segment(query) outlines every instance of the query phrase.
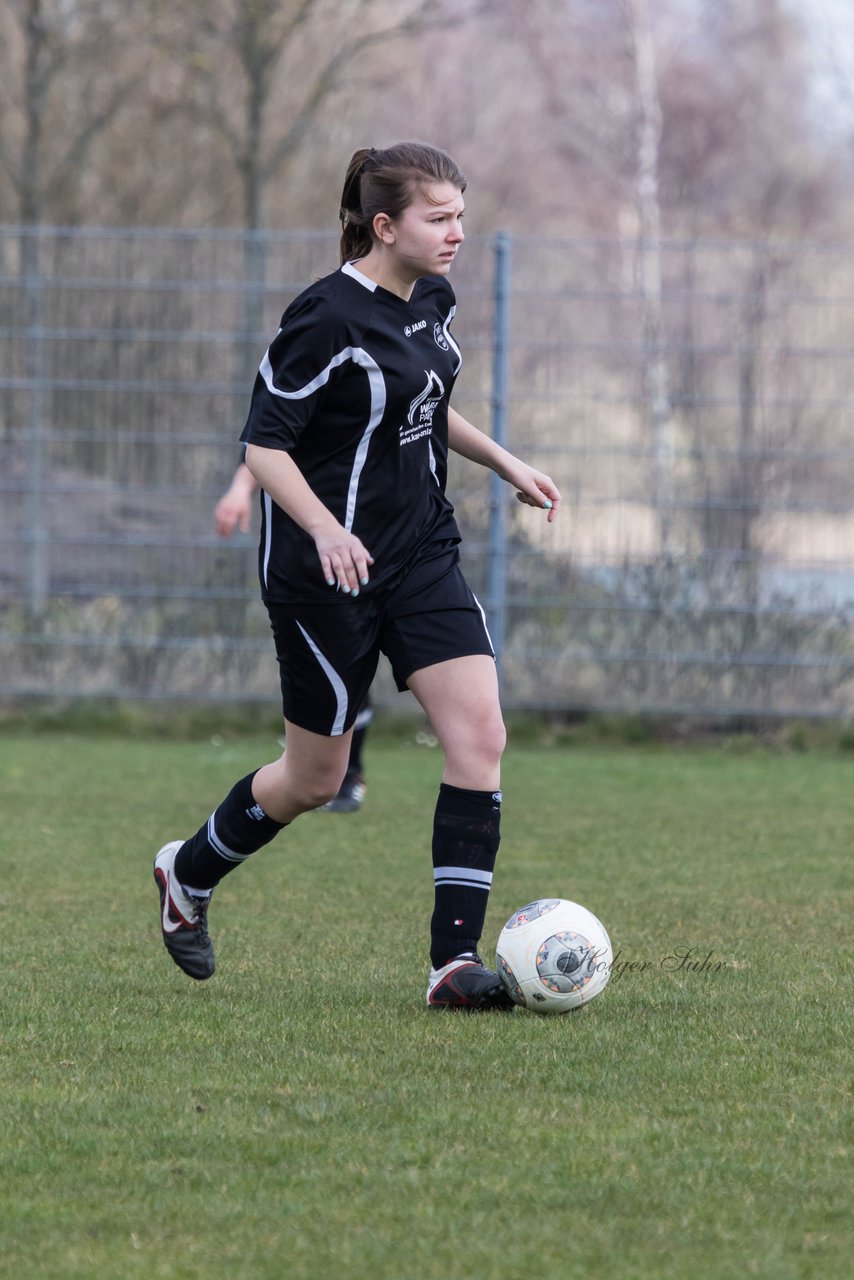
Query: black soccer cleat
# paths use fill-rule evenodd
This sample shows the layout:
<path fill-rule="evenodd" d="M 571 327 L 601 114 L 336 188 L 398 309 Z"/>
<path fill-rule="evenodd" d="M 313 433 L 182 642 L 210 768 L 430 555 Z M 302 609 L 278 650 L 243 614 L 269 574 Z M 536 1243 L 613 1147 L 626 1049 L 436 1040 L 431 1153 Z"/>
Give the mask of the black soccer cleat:
<path fill-rule="evenodd" d="M 161 904 L 161 927 L 164 944 L 175 963 L 187 974 L 198 981 L 211 977 L 215 970 L 214 949 L 207 930 L 207 914 L 210 898 L 198 898 L 188 895 L 174 876 L 174 860 L 184 841 L 172 841 L 161 848 L 154 861 L 154 877 L 159 889 Z"/>
<path fill-rule="evenodd" d="M 337 795 L 322 807 L 326 811 L 338 813 L 350 813 L 358 811 L 362 806 L 366 793 L 366 787 L 363 777 L 357 772 L 348 772 Z"/>
<path fill-rule="evenodd" d="M 516 1006 L 506 991 L 497 972 L 486 968 L 477 954 L 469 954 L 454 958 L 438 970 L 431 968 L 426 999 L 428 1007 L 437 1009 L 479 1011 L 491 1010 L 510 1011 Z"/>

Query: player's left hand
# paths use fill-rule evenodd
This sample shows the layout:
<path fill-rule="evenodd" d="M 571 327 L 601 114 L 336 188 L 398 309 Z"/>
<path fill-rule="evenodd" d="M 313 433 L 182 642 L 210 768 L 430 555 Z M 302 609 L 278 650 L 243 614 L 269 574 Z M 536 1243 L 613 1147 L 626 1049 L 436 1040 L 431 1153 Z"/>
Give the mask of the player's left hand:
<path fill-rule="evenodd" d="M 548 510 L 547 520 L 550 524 L 557 516 L 561 500 L 560 491 L 550 477 L 524 464 L 520 466 L 509 479 L 516 489 L 516 497 L 521 503 Z"/>

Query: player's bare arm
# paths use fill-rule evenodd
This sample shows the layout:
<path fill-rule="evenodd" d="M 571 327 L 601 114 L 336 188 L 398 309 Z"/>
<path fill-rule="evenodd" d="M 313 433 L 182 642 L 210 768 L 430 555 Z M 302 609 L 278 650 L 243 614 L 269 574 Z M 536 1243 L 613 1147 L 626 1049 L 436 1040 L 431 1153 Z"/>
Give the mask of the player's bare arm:
<path fill-rule="evenodd" d="M 260 486 L 315 542 L 323 575 L 330 586 L 338 585 L 343 590 L 358 596 L 360 586 L 367 585 L 372 558 L 358 537 L 346 530 L 315 494 L 292 459 L 285 451 L 248 444 L 245 463 Z"/>
<path fill-rule="evenodd" d="M 557 516 L 561 499 L 560 491 L 549 476 L 531 467 L 502 447 L 464 418 L 454 408 L 448 408 L 449 446 L 454 452 L 492 470 L 516 489 L 518 500 L 528 505 L 548 509 L 547 522 L 552 522 Z"/>
<path fill-rule="evenodd" d="M 215 526 L 220 536 L 231 537 L 237 529 L 244 534 L 249 530 L 252 502 L 257 486 L 255 479 L 244 463 L 240 463 L 234 474 L 231 484 L 219 500 L 214 511 Z"/>

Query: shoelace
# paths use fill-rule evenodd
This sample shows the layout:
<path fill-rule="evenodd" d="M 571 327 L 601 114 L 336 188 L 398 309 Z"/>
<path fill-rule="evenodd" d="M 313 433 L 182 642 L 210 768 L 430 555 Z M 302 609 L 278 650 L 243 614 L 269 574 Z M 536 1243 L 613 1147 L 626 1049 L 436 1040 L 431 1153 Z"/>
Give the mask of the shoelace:
<path fill-rule="evenodd" d="M 207 922 L 207 914 L 210 903 L 210 898 L 203 899 L 191 897 L 189 899 L 192 904 L 192 918 L 195 925 L 199 931 L 200 941 L 207 941 L 208 937 Z"/>

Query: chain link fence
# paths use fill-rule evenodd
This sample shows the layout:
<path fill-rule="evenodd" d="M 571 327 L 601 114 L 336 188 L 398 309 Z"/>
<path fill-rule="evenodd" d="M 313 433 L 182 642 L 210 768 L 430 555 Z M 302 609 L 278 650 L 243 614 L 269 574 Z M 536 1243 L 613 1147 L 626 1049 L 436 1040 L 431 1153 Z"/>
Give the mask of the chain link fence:
<path fill-rule="evenodd" d="M 476 467 L 455 458 L 449 483 L 464 532 L 466 573 L 488 610 L 508 707 L 554 711 L 655 712 L 708 717 L 761 716 L 849 717 L 854 709 L 854 395 L 850 384 L 854 333 L 854 262 L 849 250 L 832 246 L 471 238 L 453 272 L 460 307 L 454 329 L 466 358 L 454 402 L 461 412 L 554 477 L 566 498 L 559 519 L 551 526 Z M 255 370 L 288 300 L 337 263 L 335 236 L 305 232 L 264 234 L 5 227 L 0 239 L 0 696 L 265 701 L 278 698 L 276 665 L 256 582 L 255 534 L 218 539 L 211 514 L 239 459 L 237 443 Z M 396 699 L 383 663 L 376 692 L 380 705 Z"/>

